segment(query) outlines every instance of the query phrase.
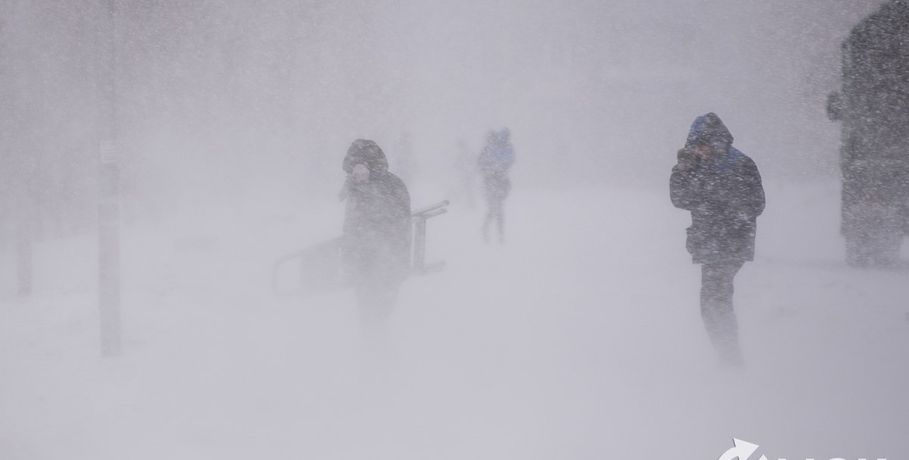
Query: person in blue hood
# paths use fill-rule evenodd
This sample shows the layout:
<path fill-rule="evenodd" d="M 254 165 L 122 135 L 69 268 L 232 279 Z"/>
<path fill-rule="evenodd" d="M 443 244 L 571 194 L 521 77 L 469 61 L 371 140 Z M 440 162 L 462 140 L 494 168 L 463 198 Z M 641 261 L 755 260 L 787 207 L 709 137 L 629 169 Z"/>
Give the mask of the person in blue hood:
<path fill-rule="evenodd" d="M 511 182 L 509 176 L 509 171 L 515 160 L 515 152 L 510 140 L 510 132 L 507 127 L 499 131 L 493 131 L 489 133 L 486 144 L 478 158 L 478 168 L 483 180 L 484 195 L 487 202 L 487 210 L 482 229 L 484 240 L 489 241 L 489 228 L 491 224 L 496 223 L 499 243 L 504 243 L 504 202 L 511 190 Z"/>
<path fill-rule="evenodd" d="M 716 114 L 710 113 L 694 119 L 684 148 L 679 151 L 677 157 L 678 163 L 673 167 L 670 180 L 670 194 L 673 205 L 691 212 L 692 224 L 687 230 L 687 248 L 695 264 L 702 264 L 702 282 L 700 300 L 702 317 L 709 336 L 723 363 L 731 365 L 741 364 L 742 358 L 738 342 L 737 323 L 733 307 L 734 278 L 745 262 L 753 260 L 755 248 L 756 220 L 765 208 L 765 198 L 760 174 L 753 160 L 732 146 L 734 137 Z"/>

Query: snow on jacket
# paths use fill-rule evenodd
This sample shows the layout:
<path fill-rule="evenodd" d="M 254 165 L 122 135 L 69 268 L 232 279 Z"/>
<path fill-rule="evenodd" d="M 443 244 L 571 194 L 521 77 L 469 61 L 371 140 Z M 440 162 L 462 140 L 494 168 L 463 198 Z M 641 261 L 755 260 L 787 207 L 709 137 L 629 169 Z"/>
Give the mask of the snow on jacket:
<path fill-rule="evenodd" d="M 411 225 L 411 209 L 409 193 L 402 180 L 387 170 L 387 161 L 381 149 L 373 141 L 357 140 L 348 151 L 343 163 L 343 169 L 349 174 L 357 163 L 365 164 L 370 171 L 369 180 L 360 184 L 348 177 L 342 194 L 347 200 L 343 227 L 342 254 L 345 270 L 355 282 L 395 282 L 406 278 L 410 265 Z"/>
<path fill-rule="evenodd" d="M 505 200 L 511 189 L 511 183 L 508 177 L 508 172 L 515 161 L 514 149 L 509 139 L 509 132 L 506 128 L 498 132 L 491 132 L 485 145 L 478 159 L 478 168 L 483 178 L 484 192 L 488 200 L 497 201 Z"/>
<path fill-rule="evenodd" d="M 503 131 L 490 133 L 486 143 L 478 159 L 478 167 L 480 171 L 484 176 L 493 175 L 506 175 L 516 159 L 514 149 L 509 139 L 509 133 L 507 129 L 501 130 Z"/>
<path fill-rule="evenodd" d="M 692 224 L 687 230 L 687 249 L 692 255 L 694 263 L 712 263 L 731 260 L 748 261 L 753 260 L 755 249 L 756 219 L 764 210 L 765 197 L 759 172 L 753 160 L 732 146 L 733 137 L 719 118 L 713 113 L 697 118 L 691 128 L 685 148 L 680 151 L 678 156 L 679 162 L 673 169 L 670 180 L 670 194 L 673 205 L 691 212 Z M 719 144 L 723 146 L 723 151 L 707 159 L 700 159 L 690 150 L 695 144 Z"/>

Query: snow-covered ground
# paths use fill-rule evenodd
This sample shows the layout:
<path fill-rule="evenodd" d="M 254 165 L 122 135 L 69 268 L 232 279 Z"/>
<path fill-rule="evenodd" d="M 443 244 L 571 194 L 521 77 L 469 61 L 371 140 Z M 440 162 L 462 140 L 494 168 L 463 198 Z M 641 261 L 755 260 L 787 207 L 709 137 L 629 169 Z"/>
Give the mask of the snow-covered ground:
<path fill-rule="evenodd" d="M 768 211 L 759 219 L 757 258 L 737 278 L 736 303 L 747 367 L 739 371 L 718 369 L 697 310 L 699 271 L 683 249 L 688 213 L 672 208 L 665 189 L 517 190 L 509 204 L 508 245 L 483 245 L 479 232 L 480 211 L 453 204 L 451 214 L 430 221 L 430 259 L 446 259 L 446 271 L 406 282 L 383 347 L 362 338 L 351 293 L 341 292 L 305 298 L 276 296 L 270 289 L 270 264 L 282 254 L 331 235 L 340 226 L 341 206 L 329 203 L 322 209 L 262 211 L 254 206 L 216 209 L 174 221 L 124 226 L 124 349 L 120 358 L 99 358 L 94 237 L 42 243 L 38 248 L 36 294 L 27 299 L 15 298 L 7 268 L 0 303 L 0 460 L 65 459 L 500 459 L 718 458 L 736 437 L 760 444 L 768 458 L 909 458 L 909 304 L 909 271 L 852 270 L 843 265 L 837 215 L 838 186 L 834 183 L 767 185 Z M 415 205 L 428 204 L 438 196 L 414 196 Z"/>

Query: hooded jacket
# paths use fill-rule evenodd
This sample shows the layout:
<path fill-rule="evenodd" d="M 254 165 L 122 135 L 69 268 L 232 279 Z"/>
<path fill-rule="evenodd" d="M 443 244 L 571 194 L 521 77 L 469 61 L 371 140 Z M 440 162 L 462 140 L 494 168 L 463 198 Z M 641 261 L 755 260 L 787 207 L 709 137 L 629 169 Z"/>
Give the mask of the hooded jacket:
<path fill-rule="evenodd" d="M 670 179 L 670 196 L 674 206 L 691 212 L 692 224 L 687 230 L 687 248 L 693 258 L 694 263 L 713 263 L 727 261 L 753 261 L 755 249 L 756 219 L 764 210 L 765 200 L 761 177 L 753 160 L 732 146 L 733 136 L 719 118 L 713 112 L 696 119 L 692 125 L 684 148 L 678 154 L 678 164 L 673 167 Z M 716 153 L 707 159 L 700 159 L 690 150 L 697 145 L 712 145 Z"/>
<path fill-rule="evenodd" d="M 510 131 L 506 128 L 496 132 L 492 132 L 488 135 L 487 142 L 482 151 L 478 159 L 478 169 L 483 176 L 496 175 L 506 176 L 509 170 L 515 162 L 515 154 L 513 146 L 510 141 Z"/>
<path fill-rule="evenodd" d="M 483 180 L 485 194 L 487 199 L 493 202 L 501 202 L 509 195 L 511 188 L 511 182 L 507 174 L 515 161 L 515 154 L 514 149 L 509 139 L 511 133 L 505 128 L 497 132 L 490 132 L 487 139 L 487 143 L 478 157 L 478 168 Z"/>
<path fill-rule="evenodd" d="M 406 277 L 410 264 L 411 224 L 410 198 L 407 188 L 401 179 L 388 171 L 388 164 L 384 153 L 374 141 L 358 139 L 350 146 L 342 164 L 343 170 L 349 174 L 341 197 L 347 200 L 343 227 L 342 246 L 342 256 L 346 271 L 355 283 L 398 282 Z M 365 164 L 370 171 L 369 180 L 362 183 L 355 182 L 349 175 L 356 164 Z"/>

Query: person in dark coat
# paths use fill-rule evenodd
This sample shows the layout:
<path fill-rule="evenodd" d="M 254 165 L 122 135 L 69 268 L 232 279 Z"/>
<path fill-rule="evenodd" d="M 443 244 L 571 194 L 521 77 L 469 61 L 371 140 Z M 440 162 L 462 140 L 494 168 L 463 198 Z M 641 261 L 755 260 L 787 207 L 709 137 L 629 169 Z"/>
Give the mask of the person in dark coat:
<path fill-rule="evenodd" d="M 691 212 L 692 224 L 687 230 L 687 248 L 696 264 L 702 264 L 702 282 L 700 300 L 702 317 L 708 333 L 723 362 L 732 365 L 740 364 L 742 360 L 738 342 L 737 324 L 733 306 L 734 278 L 745 262 L 753 260 L 755 249 L 756 218 L 764 211 L 765 198 L 760 175 L 754 161 L 732 146 L 733 136 L 716 114 L 710 113 L 694 119 L 684 148 L 678 152 L 678 163 L 673 167 L 670 182 L 670 195 L 674 206 Z"/>
<path fill-rule="evenodd" d="M 498 232 L 499 243 L 504 243 L 504 202 L 511 190 L 511 182 L 508 176 L 509 171 L 515 160 L 514 149 L 510 141 L 510 131 L 505 128 L 497 132 L 493 131 L 489 134 L 486 144 L 478 158 L 478 168 L 482 178 L 485 198 L 487 203 L 487 211 L 482 228 L 484 238 L 488 243 L 488 232 L 491 224 L 495 222 Z"/>
<path fill-rule="evenodd" d="M 409 274 L 411 237 L 411 209 L 409 193 L 403 181 L 389 171 L 386 156 L 379 146 L 371 140 L 357 139 L 349 148 L 343 162 L 343 170 L 348 174 L 340 197 L 346 200 L 346 206 L 341 247 L 344 271 L 355 288 L 361 315 L 365 323 L 372 323 L 387 318 L 393 308 L 400 285 Z"/>

